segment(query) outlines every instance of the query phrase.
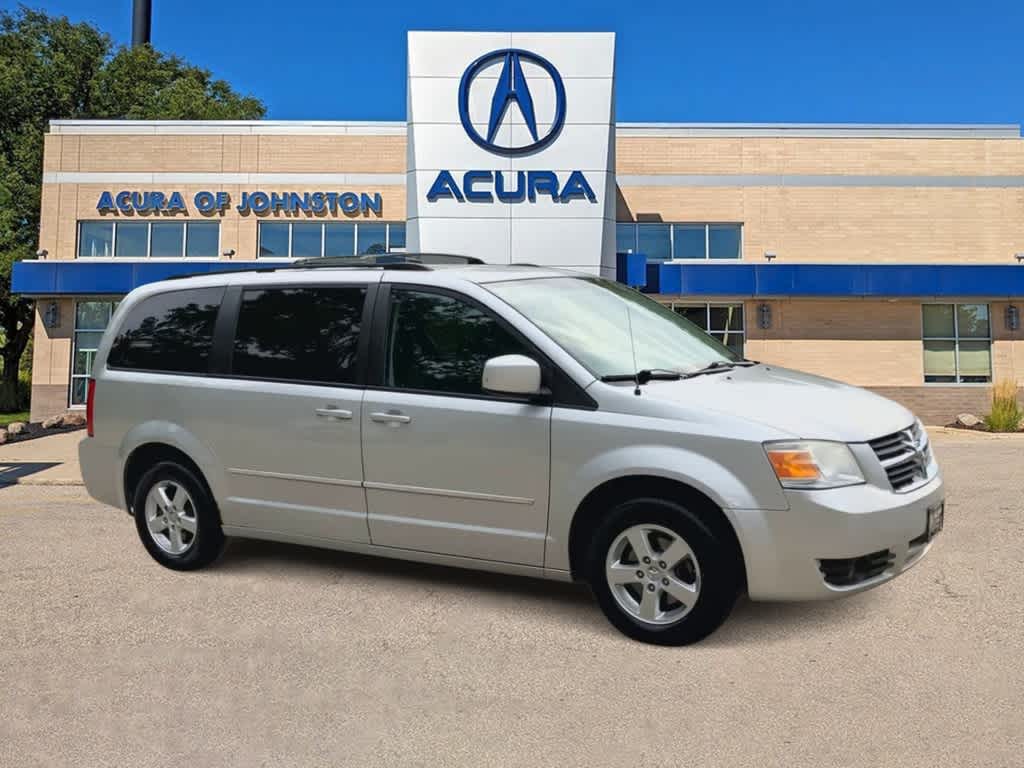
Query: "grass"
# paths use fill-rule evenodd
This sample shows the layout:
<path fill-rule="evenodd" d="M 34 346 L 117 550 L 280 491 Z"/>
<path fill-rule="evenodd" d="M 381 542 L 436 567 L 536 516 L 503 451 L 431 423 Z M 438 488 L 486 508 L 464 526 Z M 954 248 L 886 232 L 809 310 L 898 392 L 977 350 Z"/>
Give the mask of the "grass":
<path fill-rule="evenodd" d="M 14 422 L 29 422 L 29 411 L 22 411 L 24 412 L 6 413 L 0 413 L 0 428 Z"/>
<path fill-rule="evenodd" d="M 996 383 L 992 391 L 992 411 L 983 419 L 992 432 L 1014 432 L 1019 431 L 1024 412 L 1017 400 L 1017 390 L 1016 381 L 1005 379 Z"/>

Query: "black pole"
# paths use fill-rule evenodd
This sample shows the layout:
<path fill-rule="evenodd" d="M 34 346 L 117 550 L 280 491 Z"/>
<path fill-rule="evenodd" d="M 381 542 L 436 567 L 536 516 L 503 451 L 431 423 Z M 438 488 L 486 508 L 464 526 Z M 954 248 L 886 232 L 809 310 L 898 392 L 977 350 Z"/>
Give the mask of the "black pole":
<path fill-rule="evenodd" d="M 149 44 L 151 40 L 151 22 L 152 0 L 133 0 L 132 29 L 132 47 Z"/>

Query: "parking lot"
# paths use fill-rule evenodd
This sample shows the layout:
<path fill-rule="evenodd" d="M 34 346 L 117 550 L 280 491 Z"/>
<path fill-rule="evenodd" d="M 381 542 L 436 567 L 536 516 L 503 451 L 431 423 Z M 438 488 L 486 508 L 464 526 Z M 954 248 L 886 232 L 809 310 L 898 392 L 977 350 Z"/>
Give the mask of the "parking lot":
<path fill-rule="evenodd" d="M 830 604 L 740 604 L 722 630 L 697 646 L 676 649 L 644 646 L 625 639 L 607 624 L 585 588 L 258 542 L 236 541 L 217 567 L 188 575 L 164 570 L 147 558 L 128 516 L 90 501 L 81 487 L 0 487 L 0 766 L 449 766 L 698 765 L 789 766 L 1020 766 L 1024 739 L 1024 440 L 965 435 L 934 439 L 949 492 L 945 528 L 927 559 L 900 579 L 875 591 Z"/>

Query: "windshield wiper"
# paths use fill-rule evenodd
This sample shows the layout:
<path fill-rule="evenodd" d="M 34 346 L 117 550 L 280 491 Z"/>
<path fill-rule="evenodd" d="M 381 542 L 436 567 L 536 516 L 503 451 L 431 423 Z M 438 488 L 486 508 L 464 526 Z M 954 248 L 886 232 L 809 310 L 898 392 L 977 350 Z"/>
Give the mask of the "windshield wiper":
<path fill-rule="evenodd" d="M 683 376 L 684 379 L 691 379 L 695 376 L 702 376 L 706 374 L 718 374 L 730 371 L 736 367 L 736 362 L 731 362 L 724 360 L 715 360 L 703 368 L 699 368 L 695 371 L 687 371 Z"/>
<path fill-rule="evenodd" d="M 653 380 L 679 380 L 685 376 L 677 371 L 665 369 L 643 369 L 632 374 L 613 374 L 602 376 L 600 380 L 607 383 L 622 382 L 634 382 L 639 385 L 643 385 Z"/>
<path fill-rule="evenodd" d="M 702 375 L 727 371 L 731 370 L 737 367 L 749 367 L 759 365 L 759 361 L 744 359 L 732 361 L 715 361 L 702 368 L 682 374 L 682 378 L 686 379 Z"/>

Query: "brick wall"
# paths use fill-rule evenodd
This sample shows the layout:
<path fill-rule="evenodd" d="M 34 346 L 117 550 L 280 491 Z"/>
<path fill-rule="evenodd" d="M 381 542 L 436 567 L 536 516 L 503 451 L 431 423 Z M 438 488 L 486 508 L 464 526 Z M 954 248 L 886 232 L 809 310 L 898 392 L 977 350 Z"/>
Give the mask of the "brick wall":
<path fill-rule="evenodd" d="M 945 425 L 954 421 L 957 415 L 965 412 L 982 417 L 990 411 L 991 395 L 991 387 L 987 386 L 930 386 L 898 387 L 874 386 L 867 388 L 902 404 L 916 414 L 927 425 Z M 1024 388 L 1019 391 L 1019 398 L 1024 399 Z"/>
<path fill-rule="evenodd" d="M 765 249 L 777 252 L 780 262 L 954 262 L 1011 263 L 1013 252 L 1024 252 L 1024 188 L 955 186 L 803 186 L 687 187 L 627 185 L 619 190 L 619 219 L 644 215 L 667 221 L 730 221 L 743 223 L 743 258 L 760 260 Z M 986 412 L 989 388 L 923 386 L 920 302 L 771 300 L 773 327 L 763 332 L 756 327 L 756 302 L 746 301 L 748 356 L 873 388 L 907 404 L 927 420 L 945 422 L 961 411 Z M 696 174 L 780 174 L 953 176 L 1024 175 L 1024 141 L 1017 139 L 689 137 L 618 137 L 616 168 L 619 175 Z M 45 172 L 112 173 L 405 173 L 406 139 L 399 128 L 388 135 L 254 135 L 243 129 L 237 135 L 49 134 L 45 140 Z M 40 246 L 56 259 L 74 259 L 79 219 L 120 218 L 121 214 L 98 215 L 95 202 L 110 184 L 43 183 Z M 61 301 L 62 327 L 52 330 L 36 325 L 33 385 L 33 418 L 61 410 L 66 403 L 71 354 L 73 302 Z M 1024 385 L 1024 332 L 1004 329 L 1005 303 L 992 303 L 994 379 L 1011 378 Z M 256 259 L 259 219 L 286 220 L 288 216 L 241 216 L 233 207 L 221 214 L 221 250 L 234 249 L 238 260 Z M 190 199 L 199 189 L 228 192 L 236 203 L 242 190 L 297 188 L 295 184 L 246 185 L 127 183 L 122 188 L 182 191 L 190 208 L 189 219 L 199 218 Z M 383 198 L 382 221 L 404 221 L 406 214 L 406 187 L 373 185 Z"/>
<path fill-rule="evenodd" d="M 743 258 L 761 260 L 765 251 L 776 252 L 780 262 L 830 262 L 933 263 L 939 261 L 1012 263 L 1013 253 L 1024 251 L 1024 190 L 1018 187 L 924 186 L 844 186 L 812 187 L 772 185 L 724 187 L 623 186 L 620 179 L 618 216 L 619 220 L 708 221 L 743 223 Z M 707 174 L 758 175 L 805 174 L 839 176 L 994 176 L 1024 174 L 1024 143 L 1021 139 L 678 137 L 619 137 L 616 146 L 617 175 Z"/>

